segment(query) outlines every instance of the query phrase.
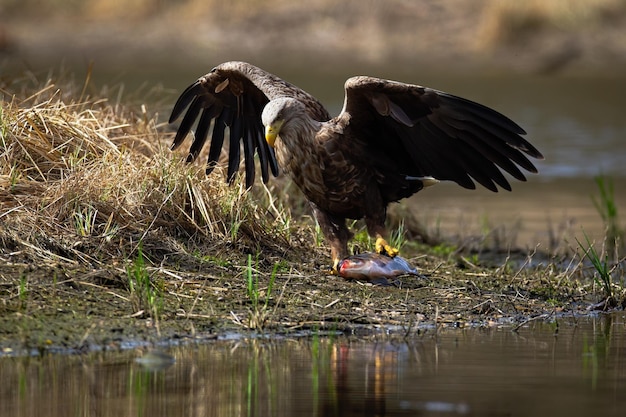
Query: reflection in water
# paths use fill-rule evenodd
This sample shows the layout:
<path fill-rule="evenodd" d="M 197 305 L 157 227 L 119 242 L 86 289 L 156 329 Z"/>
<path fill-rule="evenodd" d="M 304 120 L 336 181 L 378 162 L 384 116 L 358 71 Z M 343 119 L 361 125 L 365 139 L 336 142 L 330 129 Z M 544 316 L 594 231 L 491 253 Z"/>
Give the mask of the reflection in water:
<path fill-rule="evenodd" d="M 140 363 L 146 370 L 157 371 L 161 371 L 166 369 L 173 365 L 175 361 L 175 358 L 165 352 L 156 349 L 147 352 L 142 356 L 135 359 L 135 363 Z"/>
<path fill-rule="evenodd" d="M 223 341 L 205 345 L 180 347 L 169 350 L 177 361 L 165 370 L 150 371 L 134 361 L 139 352 L 101 353 L 79 356 L 59 356 L 0 359 L 0 416 L 66 416 L 70 415 L 127 416 L 301 416 L 504 415 L 529 416 L 622 415 L 626 400 L 622 400 L 626 382 L 626 325 L 622 314 L 575 320 L 560 319 L 558 324 L 532 323 L 516 332 L 506 329 L 427 330 L 420 335 L 398 340 L 381 337 L 368 340 L 340 337 L 299 339 Z"/>

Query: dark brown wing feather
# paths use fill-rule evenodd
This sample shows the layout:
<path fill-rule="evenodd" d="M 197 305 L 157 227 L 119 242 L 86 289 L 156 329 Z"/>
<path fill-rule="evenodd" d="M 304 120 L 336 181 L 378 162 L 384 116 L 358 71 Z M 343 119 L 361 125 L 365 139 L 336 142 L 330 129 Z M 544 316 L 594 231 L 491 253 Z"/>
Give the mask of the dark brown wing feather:
<path fill-rule="evenodd" d="M 411 179 L 405 178 L 431 176 L 440 180 L 451 180 L 466 188 L 475 189 L 474 181 L 493 191 L 498 191 L 497 185 L 510 191 L 510 185 L 501 170 L 522 181 L 527 179 L 517 166 L 536 174 L 536 169 L 526 156 L 542 159 L 542 154 L 521 136 L 525 134 L 524 130 L 505 116 L 483 105 L 439 91 L 419 86 L 400 83 L 369 77 L 354 77 L 346 81 L 346 100 L 344 110 L 337 118 L 346 120 L 345 133 L 347 137 L 358 138 L 368 145 L 371 164 L 376 165 L 383 178 L 388 175 L 387 192 L 389 201 L 408 196 L 418 189 L 409 186 Z M 398 185 L 399 178 L 408 183 Z"/>
<path fill-rule="evenodd" d="M 253 185 L 255 175 L 254 154 L 258 153 L 263 181 L 269 180 L 268 166 L 274 176 L 278 174 L 278 168 L 273 150 L 264 140 L 264 130 L 261 120 L 261 114 L 266 103 L 270 100 L 284 96 L 296 98 L 305 103 L 310 116 L 319 121 L 330 120 L 329 114 L 319 101 L 309 94 L 295 86 L 259 68 L 245 62 L 227 62 L 216 67 L 209 73 L 200 78 L 186 89 L 177 100 L 169 119 L 169 123 L 175 122 L 187 108 L 187 110 L 179 126 L 172 145 L 173 150 L 181 145 L 197 120 L 195 137 L 191 145 L 187 161 L 192 162 L 198 155 L 204 146 L 211 130 L 210 148 L 208 158 L 207 173 L 211 172 L 216 165 L 225 141 L 225 129 L 229 128 L 228 142 L 229 150 L 227 176 L 229 181 L 233 180 L 240 164 L 242 143 L 246 177 L 246 187 Z"/>

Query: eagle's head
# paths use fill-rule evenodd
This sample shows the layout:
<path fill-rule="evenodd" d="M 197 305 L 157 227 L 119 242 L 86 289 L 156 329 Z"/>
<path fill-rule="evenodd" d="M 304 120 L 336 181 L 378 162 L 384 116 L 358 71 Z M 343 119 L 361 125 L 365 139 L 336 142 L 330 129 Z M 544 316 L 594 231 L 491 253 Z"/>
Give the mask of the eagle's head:
<path fill-rule="evenodd" d="M 273 147 L 278 136 L 282 133 L 282 137 L 289 136 L 290 131 L 297 129 L 309 118 L 307 114 L 305 105 L 297 99 L 285 97 L 282 97 L 268 102 L 263 111 L 261 118 L 262 122 L 265 127 L 265 137 L 268 144 Z"/>

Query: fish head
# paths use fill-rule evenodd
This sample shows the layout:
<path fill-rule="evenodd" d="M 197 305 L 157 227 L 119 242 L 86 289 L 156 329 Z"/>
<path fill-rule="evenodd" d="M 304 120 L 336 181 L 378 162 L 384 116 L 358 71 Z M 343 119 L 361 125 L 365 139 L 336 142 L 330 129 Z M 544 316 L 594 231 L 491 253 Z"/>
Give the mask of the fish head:
<path fill-rule="evenodd" d="M 340 261 L 337 268 L 340 276 L 350 277 L 354 274 L 359 274 L 368 273 L 370 266 L 368 260 L 353 256 L 344 259 Z"/>
<path fill-rule="evenodd" d="M 387 265 L 392 258 L 377 253 L 367 252 L 350 256 L 342 260 L 338 265 L 338 271 L 339 275 L 345 278 L 372 280 L 375 277 L 385 276 L 389 276 L 389 269 Z"/>

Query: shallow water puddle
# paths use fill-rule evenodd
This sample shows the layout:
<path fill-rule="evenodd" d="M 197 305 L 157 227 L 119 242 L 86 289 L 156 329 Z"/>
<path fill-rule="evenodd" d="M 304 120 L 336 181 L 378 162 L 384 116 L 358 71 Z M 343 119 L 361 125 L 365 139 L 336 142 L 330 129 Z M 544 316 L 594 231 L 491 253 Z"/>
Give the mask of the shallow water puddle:
<path fill-rule="evenodd" d="M 155 416 L 193 415 L 198 416 L 329 416 L 463 415 L 528 416 L 623 415 L 626 404 L 626 314 L 619 314 L 588 318 L 562 319 L 552 323 L 530 322 L 516 332 L 509 328 L 477 329 L 427 329 L 406 339 L 381 336 L 362 338 L 339 336 L 329 337 L 223 340 L 207 344 L 165 349 L 165 355 L 148 356 L 142 363 L 136 361 L 145 353 L 131 350 L 119 353 L 96 353 L 82 356 L 54 355 L 43 357 L 7 357 L 0 359 L 0 416 L 124 415 Z M 171 364 L 168 355 L 176 360 Z"/>

